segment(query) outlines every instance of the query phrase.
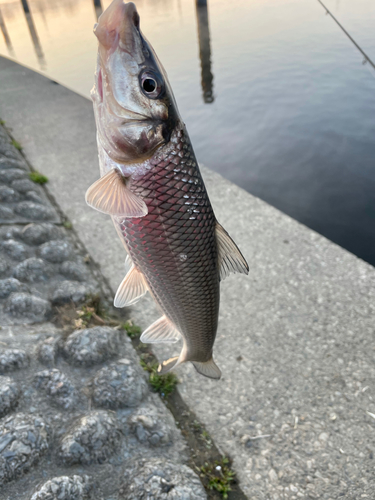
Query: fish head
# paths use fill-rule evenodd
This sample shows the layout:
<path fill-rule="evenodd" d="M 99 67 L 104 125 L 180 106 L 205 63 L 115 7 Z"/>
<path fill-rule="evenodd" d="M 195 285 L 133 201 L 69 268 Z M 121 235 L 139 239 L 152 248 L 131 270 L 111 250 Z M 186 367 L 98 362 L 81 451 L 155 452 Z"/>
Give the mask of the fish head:
<path fill-rule="evenodd" d="M 133 2 L 125 3 L 121 0 L 114 0 L 101 16 L 93 30 L 99 41 L 97 67 L 94 87 L 91 93 L 94 104 L 99 142 L 111 159 L 118 163 L 140 162 L 152 156 L 157 149 L 168 142 L 175 127 L 180 120 L 175 100 L 165 71 L 151 46 L 141 32 L 139 15 Z"/>

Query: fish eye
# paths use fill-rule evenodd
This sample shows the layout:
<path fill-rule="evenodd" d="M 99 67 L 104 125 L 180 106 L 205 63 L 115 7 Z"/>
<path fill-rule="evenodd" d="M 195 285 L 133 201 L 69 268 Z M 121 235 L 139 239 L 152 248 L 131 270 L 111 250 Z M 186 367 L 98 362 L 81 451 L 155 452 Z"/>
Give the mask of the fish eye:
<path fill-rule="evenodd" d="M 154 79 L 150 78 L 146 78 L 143 82 L 142 84 L 143 88 L 147 93 L 151 93 L 156 89 L 157 85 L 156 81 Z"/>
<path fill-rule="evenodd" d="M 140 83 L 142 92 L 149 98 L 156 99 L 160 97 L 163 91 L 163 86 L 158 76 L 153 73 L 147 71 L 140 74 Z"/>

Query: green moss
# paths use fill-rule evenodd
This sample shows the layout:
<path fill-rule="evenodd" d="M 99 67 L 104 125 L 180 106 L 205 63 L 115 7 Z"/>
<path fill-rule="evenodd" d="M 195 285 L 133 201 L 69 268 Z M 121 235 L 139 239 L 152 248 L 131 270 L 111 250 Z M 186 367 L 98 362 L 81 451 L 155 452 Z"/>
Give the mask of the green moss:
<path fill-rule="evenodd" d="M 154 391 L 160 393 L 163 397 L 167 397 L 173 392 L 175 388 L 178 383 L 178 377 L 173 373 L 169 373 L 161 375 L 158 372 L 158 363 L 154 359 L 152 355 L 145 353 L 141 355 L 140 363 L 144 370 L 149 372 L 149 381 Z"/>
<path fill-rule="evenodd" d="M 195 420 L 194 420 L 192 424 L 195 430 L 196 430 L 200 431 L 202 426 L 201 427 L 201 423 L 199 421 Z"/>
<path fill-rule="evenodd" d="M 162 375 L 159 374 L 155 371 L 150 374 L 150 378 L 149 380 L 152 387 L 156 392 L 160 393 L 163 397 L 167 397 L 174 391 L 177 384 L 178 384 L 178 380 L 175 374 L 169 373 Z"/>
<path fill-rule="evenodd" d="M 205 444 L 206 448 L 210 449 L 212 446 L 212 441 L 207 431 L 205 430 L 203 430 L 200 435 L 200 436 L 202 440 Z"/>
<path fill-rule="evenodd" d="M 48 182 L 48 178 L 42 174 L 36 171 L 34 171 L 29 173 L 29 178 L 34 182 L 42 185 Z"/>
<path fill-rule="evenodd" d="M 126 331 L 128 336 L 131 338 L 135 338 L 140 336 L 141 332 L 141 328 L 135 325 L 129 320 L 126 323 L 122 324 L 121 328 Z"/>
<path fill-rule="evenodd" d="M 17 141 L 13 139 L 12 140 L 11 142 L 14 147 L 19 150 L 22 150 L 22 148 L 21 144 Z"/>
<path fill-rule="evenodd" d="M 214 464 L 209 464 L 206 462 L 204 466 L 201 467 L 201 477 L 205 479 L 209 483 L 205 485 L 210 490 L 214 489 L 222 494 L 223 499 L 228 499 L 228 492 L 231 491 L 230 483 L 234 481 L 235 473 L 230 469 L 229 464 L 229 458 L 224 457 L 219 461 L 215 461 Z"/>
<path fill-rule="evenodd" d="M 69 230 L 73 228 L 71 227 L 73 227 L 71 222 L 67 220 L 66 219 L 63 223 L 64 228 L 69 229 Z"/>
<path fill-rule="evenodd" d="M 5 125 L 5 121 L 1 119 L 0 120 L 0 125 Z"/>

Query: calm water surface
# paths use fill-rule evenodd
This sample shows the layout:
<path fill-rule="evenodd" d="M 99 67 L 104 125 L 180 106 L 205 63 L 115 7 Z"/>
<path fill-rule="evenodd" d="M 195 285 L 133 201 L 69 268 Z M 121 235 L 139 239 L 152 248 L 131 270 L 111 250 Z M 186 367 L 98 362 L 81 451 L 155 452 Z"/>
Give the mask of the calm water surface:
<path fill-rule="evenodd" d="M 197 14 L 194 0 L 136 0 L 143 31 L 151 42 L 167 70 L 183 117 L 186 123 L 199 160 L 237 184 L 375 265 L 375 71 L 362 63 L 362 57 L 316 0 L 208 0 L 208 11 Z M 44 73 L 87 97 L 92 86 L 96 52 L 96 40 L 91 31 L 97 15 L 92 0 L 28 0 L 31 15 L 25 16 L 21 1 L 0 0 L 0 28 L 0 53 Z M 375 60 L 375 2 L 371 0 L 325 0 L 327 5 L 366 52 Z M 104 0 L 101 5 L 106 8 L 110 1 Z"/>

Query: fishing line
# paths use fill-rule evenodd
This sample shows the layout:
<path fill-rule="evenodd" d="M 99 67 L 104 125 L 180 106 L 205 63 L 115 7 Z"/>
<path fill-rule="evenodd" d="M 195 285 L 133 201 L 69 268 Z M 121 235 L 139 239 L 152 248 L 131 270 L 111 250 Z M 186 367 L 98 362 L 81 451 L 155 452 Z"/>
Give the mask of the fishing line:
<path fill-rule="evenodd" d="M 361 53 L 364 57 L 364 64 L 369 63 L 373 68 L 375 71 L 375 64 L 371 59 L 358 44 L 335 17 L 324 4 L 321 0 L 317 0 L 331 17 L 350 40 Z"/>

